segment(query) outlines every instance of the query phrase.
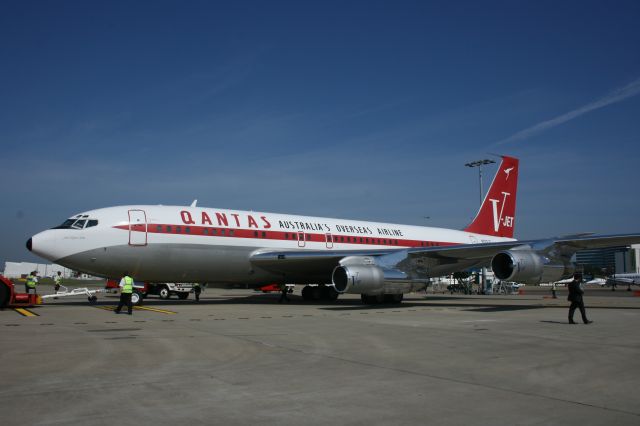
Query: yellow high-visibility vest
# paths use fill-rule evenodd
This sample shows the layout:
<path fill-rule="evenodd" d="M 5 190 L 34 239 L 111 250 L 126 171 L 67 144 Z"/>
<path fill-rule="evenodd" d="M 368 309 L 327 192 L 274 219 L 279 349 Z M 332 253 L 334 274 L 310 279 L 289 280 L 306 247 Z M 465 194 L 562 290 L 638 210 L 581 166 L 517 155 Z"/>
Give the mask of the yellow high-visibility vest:
<path fill-rule="evenodd" d="M 36 288 L 37 283 L 35 279 L 35 276 L 31 274 L 29 274 L 26 279 L 26 285 L 30 288 Z"/>
<path fill-rule="evenodd" d="M 133 286 L 134 282 L 132 278 L 128 276 L 126 276 L 122 279 L 124 279 L 124 284 L 121 291 L 123 293 L 132 293 L 133 291 Z"/>

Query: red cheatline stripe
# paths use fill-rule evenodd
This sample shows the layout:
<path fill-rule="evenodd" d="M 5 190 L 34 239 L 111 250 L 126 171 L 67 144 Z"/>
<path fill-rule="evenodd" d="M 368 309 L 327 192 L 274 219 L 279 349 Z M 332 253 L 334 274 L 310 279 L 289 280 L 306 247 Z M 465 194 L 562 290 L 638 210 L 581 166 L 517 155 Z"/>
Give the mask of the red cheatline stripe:
<path fill-rule="evenodd" d="M 299 232 L 289 232 L 265 230 L 239 229 L 185 225 L 152 224 L 148 224 L 147 233 L 156 234 L 176 234 L 209 237 L 217 237 L 278 240 L 289 241 L 298 241 L 315 242 L 326 244 L 328 238 L 330 245 L 332 239 L 334 244 L 380 245 L 385 246 L 416 247 L 426 247 L 455 245 L 459 243 L 412 240 L 392 237 L 366 237 L 336 234 Z M 131 225 L 131 231 L 140 232 L 145 232 L 145 225 Z M 129 230 L 129 225 L 120 225 L 113 228 Z"/>

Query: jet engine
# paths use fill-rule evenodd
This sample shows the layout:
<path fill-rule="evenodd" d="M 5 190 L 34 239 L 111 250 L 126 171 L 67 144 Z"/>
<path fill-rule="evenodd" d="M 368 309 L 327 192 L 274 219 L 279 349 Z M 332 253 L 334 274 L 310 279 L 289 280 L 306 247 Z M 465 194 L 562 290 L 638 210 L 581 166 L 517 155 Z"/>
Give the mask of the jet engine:
<path fill-rule="evenodd" d="M 574 269 L 570 261 L 561 259 L 555 259 L 544 256 L 530 250 L 509 250 L 498 253 L 494 256 L 491 262 L 492 269 L 496 277 L 501 280 L 530 284 L 537 284 L 541 282 L 550 282 L 557 281 L 572 274 Z"/>
<path fill-rule="evenodd" d="M 392 294 L 403 293 L 410 290 L 406 288 L 413 288 L 412 283 L 403 272 L 392 269 L 384 269 L 378 266 L 372 265 L 343 265 L 335 268 L 332 275 L 332 281 L 336 290 L 340 293 L 365 294 L 380 294 L 387 293 Z"/>

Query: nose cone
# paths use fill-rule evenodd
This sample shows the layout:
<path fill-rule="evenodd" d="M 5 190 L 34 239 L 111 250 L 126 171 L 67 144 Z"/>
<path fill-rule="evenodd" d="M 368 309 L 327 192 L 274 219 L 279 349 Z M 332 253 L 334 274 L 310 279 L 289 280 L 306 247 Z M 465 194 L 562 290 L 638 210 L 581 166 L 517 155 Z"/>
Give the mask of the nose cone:
<path fill-rule="evenodd" d="M 54 261 L 61 257 L 59 252 L 55 230 L 48 230 L 32 236 L 27 242 L 26 246 L 28 250 L 37 255 L 48 260 Z"/>

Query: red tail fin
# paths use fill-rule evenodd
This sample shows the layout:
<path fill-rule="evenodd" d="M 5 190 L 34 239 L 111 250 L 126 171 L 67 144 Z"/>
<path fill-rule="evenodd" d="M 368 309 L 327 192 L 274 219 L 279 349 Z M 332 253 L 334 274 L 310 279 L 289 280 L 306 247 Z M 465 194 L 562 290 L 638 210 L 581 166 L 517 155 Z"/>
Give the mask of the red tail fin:
<path fill-rule="evenodd" d="M 512 157 L 503 156 L 502 161 L 491 185 L 477 215 L 470 225 L 464 231 L 495 236 L 512 238 L 514 234 L 515 220 L 516 199 L 518 175 L 518 168 L 519 160 Z"/>

